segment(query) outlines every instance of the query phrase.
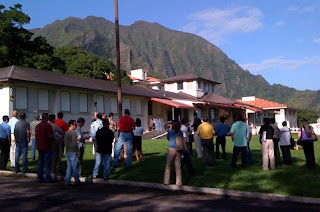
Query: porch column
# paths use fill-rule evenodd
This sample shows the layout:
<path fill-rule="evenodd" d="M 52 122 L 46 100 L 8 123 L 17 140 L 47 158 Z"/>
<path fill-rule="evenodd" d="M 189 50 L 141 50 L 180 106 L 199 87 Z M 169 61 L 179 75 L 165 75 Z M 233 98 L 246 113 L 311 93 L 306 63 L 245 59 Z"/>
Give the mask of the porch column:
<path fill-rule="evenodd" d="M 174 107 L 172 107 L 172 120 L 176 119 L 175 118 L 174 113 Z"/>

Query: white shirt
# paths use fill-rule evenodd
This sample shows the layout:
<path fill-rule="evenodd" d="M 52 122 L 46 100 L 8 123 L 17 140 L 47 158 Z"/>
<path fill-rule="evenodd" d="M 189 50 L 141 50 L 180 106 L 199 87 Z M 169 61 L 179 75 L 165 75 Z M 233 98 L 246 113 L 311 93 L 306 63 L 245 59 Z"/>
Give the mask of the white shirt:
<path fill-rule="evenodd" d="M 89 136 L 91 136 L 93 141 L 94 139 L 95 141 L 96 132 L 103 127 L 102 120 L 98 119 L 96 121 L 92 122 L 91 126 L 90 124 L 90 129 Z"/>
<path fill-rule="evenodd" d="M 246 136 L 247 142 L 249 142 L 250 134 L 252 133 L 251 128 L 247 123 L 245 123 L 246 127 Z"/>
<path fill-rule="evenodd" d="M 291 145 L 290 140 L 291 136 L 289 128 L 285 126 L 286 127 L 281 128 L 280 131 L 280 146 L 286 146 Z"/>
<path fill-rule="evenodd" d="M 183 137 L 187 139 L 187 142 L 189 142 L 189 137 L 187 131 L 188 133 L 188 127 L 184 126 L 186 125 L 181 125 L 180 131 L 181 130 L 183 134 Z"/>

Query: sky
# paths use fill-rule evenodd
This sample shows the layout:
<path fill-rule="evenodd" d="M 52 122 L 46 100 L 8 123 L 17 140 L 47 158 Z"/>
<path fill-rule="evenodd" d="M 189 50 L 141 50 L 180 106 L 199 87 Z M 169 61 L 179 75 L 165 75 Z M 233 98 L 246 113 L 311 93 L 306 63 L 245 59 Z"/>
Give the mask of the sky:
<path fill-rule="evenodd" d="M 118 0 L 119 25 L 130 25 L 139 20 L 158 23 L 167 28 L 199 35 L 219 48 L 231 59 L 254 75 L 260 74 L 271 84 L 280 84 L 301 90 L 320 90 L 320 1 L 303 0 L 182 0 Z M 114 23 L 114 0 L 4 0 L 0 0 L 0 4 L 8 7 L 18 3 L 22 4 L 22 10 L 31 17 L 30 24 L 24 26 L 28 29 L 42 27 L 56 20 L 62 20 L 68 17 L 75 17 L 84 18 L 91 15 L 106 18 Z"/>

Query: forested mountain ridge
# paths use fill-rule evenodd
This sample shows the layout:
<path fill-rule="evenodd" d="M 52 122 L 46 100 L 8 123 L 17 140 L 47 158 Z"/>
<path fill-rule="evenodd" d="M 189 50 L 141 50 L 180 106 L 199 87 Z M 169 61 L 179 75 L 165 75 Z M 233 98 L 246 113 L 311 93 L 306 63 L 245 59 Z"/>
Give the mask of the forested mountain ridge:
<path fill-rule="evenodd" d="M 121 58 L 121 68 L 127 70 L 142 68 L 149 71 L 149 75 L 160 78 L 165 78 L 185 73 L 189 73 L 216 81 L 221 82 L 221 85 L 216 85 L 216 93 L 232 99 L 236 99 L 242 96 L 254 95 L 258 97 L 263 98 L 301 108 L 310 108 L 320 113 L 320 90 L 316 91 L 301 91 L 278 84 L 271 85 L 260 75 L 255 76 L 248 71 L 244 70 L 234 61 L 229 58 L 218 48 L 204 39 L 196 35 L 173 30 L 164 27 L 156 23 L 151 23 L 143 21 L 139 21 L 129 26 L 120 26 Z M 115 62 L 115 34 L 114 25 L 112 22 L 100 17 L 90 16 L 84 19 L 76 18 L 67 18 L 63 20 L 54 22 L 40 29 L 33 29 L 34 37 L 40 36 L 44 36 L 50 44 L 56 47 L 69 45 L 80 47 L 89 53 L 95 54 L 107 59 L 111 59 Z"/>

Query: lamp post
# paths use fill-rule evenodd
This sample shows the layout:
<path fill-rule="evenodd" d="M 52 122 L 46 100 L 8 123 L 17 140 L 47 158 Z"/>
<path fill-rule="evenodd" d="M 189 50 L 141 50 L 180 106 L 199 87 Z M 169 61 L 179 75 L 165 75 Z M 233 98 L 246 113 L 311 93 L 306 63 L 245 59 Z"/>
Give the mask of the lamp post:
<path fill-rule="evenodd" d="M 118 111 L 119 119 L 122 115 L 122 103 L 121 86 L 121 81 L 120 64 L 120 51 L 119 34 L 119 29 L 118 12 L 118 0 L 114 0 L 115 19 L 115 23 L 116 41 L 116 53 L 117 63 L 116 67 L 117 71 L 117 76 L 118 90 L 117 88 Z"/>

